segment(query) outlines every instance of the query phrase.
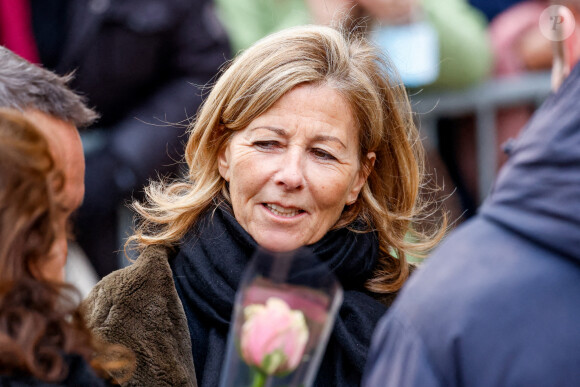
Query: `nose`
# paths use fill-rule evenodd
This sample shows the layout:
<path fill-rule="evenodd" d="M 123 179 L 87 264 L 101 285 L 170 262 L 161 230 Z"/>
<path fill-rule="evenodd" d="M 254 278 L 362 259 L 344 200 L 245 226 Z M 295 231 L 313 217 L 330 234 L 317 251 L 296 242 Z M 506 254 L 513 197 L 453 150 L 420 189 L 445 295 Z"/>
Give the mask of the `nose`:
<path fill-rule="evenodd" d="M 288 191 L 292 191 L 302 189 L 305 185 L 304 162 L 304 157 L 299 149 L 288 149 L 280 159 L 280 164 L 277 172 L 275 176 L 275 183 Z"/>

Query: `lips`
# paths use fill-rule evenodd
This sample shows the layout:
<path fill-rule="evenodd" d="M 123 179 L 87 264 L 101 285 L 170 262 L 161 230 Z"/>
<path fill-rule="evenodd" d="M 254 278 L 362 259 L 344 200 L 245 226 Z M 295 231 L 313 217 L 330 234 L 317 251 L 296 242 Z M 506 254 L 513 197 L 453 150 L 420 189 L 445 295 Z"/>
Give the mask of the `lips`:
<path fill-rule="evenodd" d="M 305 211 L 298 208 L 288 208 L 280 206 L 275 204 L 267 203 L 263 203 L 264 206 L 273 213 L 278 216 L 291 218 L 304 212 L 306 212 Z"/>

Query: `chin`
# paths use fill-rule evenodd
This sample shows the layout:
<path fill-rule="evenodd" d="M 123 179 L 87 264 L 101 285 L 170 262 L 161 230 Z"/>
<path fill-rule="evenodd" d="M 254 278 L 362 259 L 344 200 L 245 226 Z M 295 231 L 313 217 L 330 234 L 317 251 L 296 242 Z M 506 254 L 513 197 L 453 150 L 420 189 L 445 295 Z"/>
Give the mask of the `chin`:
<path fill-rule="evenodd" d="M 256 240 L 259 245 L 264 248 L 274 252 L 285 252 L 294 250 L 306 244 L 305 243 L 291 242 L 293 236 L 287 236 L 281 237 L 279 236 L 275 237 L 269 236 L 265 236 L 265 237 L 257 239 Z"/>

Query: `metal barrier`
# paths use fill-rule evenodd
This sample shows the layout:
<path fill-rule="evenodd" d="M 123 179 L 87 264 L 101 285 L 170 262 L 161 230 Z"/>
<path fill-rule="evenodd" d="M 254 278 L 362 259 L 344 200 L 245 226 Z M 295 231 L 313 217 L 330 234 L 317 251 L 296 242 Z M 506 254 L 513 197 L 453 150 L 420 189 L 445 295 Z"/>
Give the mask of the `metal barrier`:
<path fill-rule="evenodd" d="M 440 118 L 453 118 L 473 114 L 475 118 L 479 197 L 479 203 L 483 202 L 493 183 L 497 167 L 496 122 L 496 113 L 499 108 L 518 106 L 529 104 L 540 105 L 551 92 L 551 79 L 550 72 L 530 72 L 514 76 L 494 78 L 470 88 L 458 91 L 430 92 L 419 92 L 411 96 L 411 101 L 414 111 L 417 115 L 420 131 L 427 140 L 426 145 L 437 149 L 437 123 Z"/>

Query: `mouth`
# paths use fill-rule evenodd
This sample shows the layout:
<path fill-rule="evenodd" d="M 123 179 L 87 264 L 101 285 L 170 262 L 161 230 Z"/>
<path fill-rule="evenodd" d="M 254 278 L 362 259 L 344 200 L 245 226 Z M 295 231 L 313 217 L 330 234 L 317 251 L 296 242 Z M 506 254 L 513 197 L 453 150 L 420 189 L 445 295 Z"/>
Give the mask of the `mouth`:
<path fill-rule="evenodd" d="M 263 206 L 266 207 L 269 211 L 278 216 L 282 217 L 286 217 L 288 218 L 293 217 L 305 212 L 304 210 L 297 208 L 288 208 L 280 206 L 275 204 L 267 203 L 262 203 Z"/>

